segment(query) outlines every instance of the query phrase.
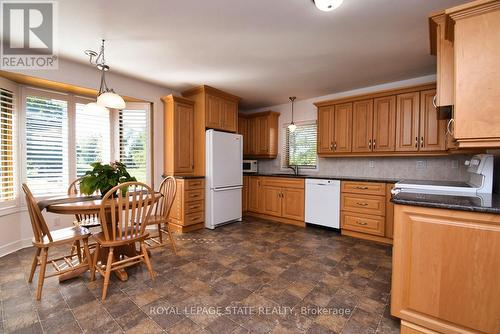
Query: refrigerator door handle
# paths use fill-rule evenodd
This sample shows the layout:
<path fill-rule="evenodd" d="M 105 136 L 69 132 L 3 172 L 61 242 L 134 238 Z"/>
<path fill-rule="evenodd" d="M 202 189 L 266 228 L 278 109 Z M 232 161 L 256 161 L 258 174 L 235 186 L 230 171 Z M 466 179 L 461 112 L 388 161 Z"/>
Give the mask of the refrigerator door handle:
<path fill-rule="evenodd" d="M 210 189 L 216 192 L 221 191 L 233 190 L 238 189 L 242 189 L 243 186 L 241 185 L 239 186 L 234 186 L 226 187 L 214 188 Z"/>

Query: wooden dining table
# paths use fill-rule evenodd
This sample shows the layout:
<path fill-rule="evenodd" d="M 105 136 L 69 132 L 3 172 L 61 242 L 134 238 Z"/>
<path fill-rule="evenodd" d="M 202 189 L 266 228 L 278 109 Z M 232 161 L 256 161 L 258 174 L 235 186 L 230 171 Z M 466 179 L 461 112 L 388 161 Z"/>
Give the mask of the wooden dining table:
<path fill-rule="evenodd" d="M 48 212 L 67 215 L 86 215 L 99 214 L 101 209 L 102 199 L 91 198 L 90 197 L 77 194 L 78 195 L 69 195 L 60 197 L 50 198 L 44 201 L 48 204 L 44 207 Z M 132 257 L 137 255 L 136 245 L 134 243 L 124 246 L 116 247 L 114 251 L 114 255 L 117 259 L 123 256 Z M 82 267 L 80 270 L 67 273 L 67 274 L 59 276 L 59 281 L 64 281 L 78 276 L 89 269 L 88 267 Z M 119 269 L 114 272 L 118 279 L 125 282 L 128 278 L 127 272 L 123 269 Z M 107 256 L 107 250 L 102 247 L 99 256 L 100 260 L 105 263 Z M 154 197 L 155 204 L 162 196 L 160 192 L 155 192 Z M 107 209 L 109 209 L 111 205 L 107 205 Z M 108 222 L 111 219 L 107 219 Z"/>

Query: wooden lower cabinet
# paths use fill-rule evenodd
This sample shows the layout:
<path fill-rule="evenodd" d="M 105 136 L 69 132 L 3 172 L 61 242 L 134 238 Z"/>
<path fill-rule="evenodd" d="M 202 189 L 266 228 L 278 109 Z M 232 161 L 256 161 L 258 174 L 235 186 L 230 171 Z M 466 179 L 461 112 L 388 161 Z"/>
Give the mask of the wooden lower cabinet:
<path fill-rule="evenodd" d="M 248 190 L 249 184 L 249 176 L 243 176 L 243 180 L 242 197 L 242 212 L 244 213 L 248 211 L 248 200 L 249 188 Z"/>
<path fill-rule="evenodd" d="M 188 232 L 204 228 L 205 214 L 205 204 L 204 200 L 205 190 L 204 178 L 188 179 L 178 179 L 177 180 L 177 192 L 169 216 L 171 228 L 177 232 Z"/>
<path fill-rule="evenodd" d="M 373 182 L 341 181 L 341 234 L 389 244 L 392 244 L 392 227 L 393 221 L 392 208 L 390 201 L 390 191 L 392 184 Z"/>
<path fill-rule="evenodd" d="M 394 236 L 391 301 L 391 314 L 409 323 L 429 329 L 430 333 L 500 333 L 500 302 L 499 293 L 500 271 L 500 215 L 400 205 L 395 205 L 394 216 Z M 419 333 L 419 331 L 412 331 L 402 328 L 402 333 Z"/>
<path fill-rule="evenodd" d="M 303 179 L 268 177 L 249 176 L 248 187 L 248 210 L 249 214 L 265 217 L 285 223 L 289 223 L 294 225 L 305 226 L 304 219 L 305 197 L 305 183 Z"/>

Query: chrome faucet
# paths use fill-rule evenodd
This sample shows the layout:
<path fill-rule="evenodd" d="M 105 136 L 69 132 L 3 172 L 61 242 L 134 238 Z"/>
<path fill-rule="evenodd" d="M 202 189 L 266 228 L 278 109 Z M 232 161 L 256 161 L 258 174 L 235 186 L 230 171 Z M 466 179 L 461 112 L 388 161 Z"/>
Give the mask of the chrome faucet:
<path fill-rule="evenodd" d="M 294 171 L 294 175 L 296 176 L 299 175 L 299 169 L 298 165 L 289 165 L 288 168 L 292 169 Z"/>

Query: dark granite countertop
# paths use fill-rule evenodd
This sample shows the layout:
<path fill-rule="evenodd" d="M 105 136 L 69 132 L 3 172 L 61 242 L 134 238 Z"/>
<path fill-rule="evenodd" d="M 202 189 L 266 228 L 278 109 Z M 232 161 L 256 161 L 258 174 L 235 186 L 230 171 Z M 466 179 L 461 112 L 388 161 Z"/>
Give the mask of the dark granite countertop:
<path fill-rule="evenodd" d="M 362 177 L 354 176 L 343 176 L 321 175 L 314 174 L 312 175 L 297 175 L 285 173 L 244 173 L 245 176 L 256 176 L 279 177 L 287 177 L 309 179 L 325 179 L 347 181 L 374 182 L 378 182 L 395 183 L 401 180 L 400 179 L 390 178 L 365 177 L 361 176 Z"/>
<path fill-rule="evenodd" d="M 434 194 L 421 194 L 406 192 L 400 192 L 399 194 L 393 195 L 391 201 L 396 204 L 446 209 L 466 211 L 477 212 L 500 214 L 500 194 L 482 195 L 481 197 L 471 196 L 438 195 Z"/>

